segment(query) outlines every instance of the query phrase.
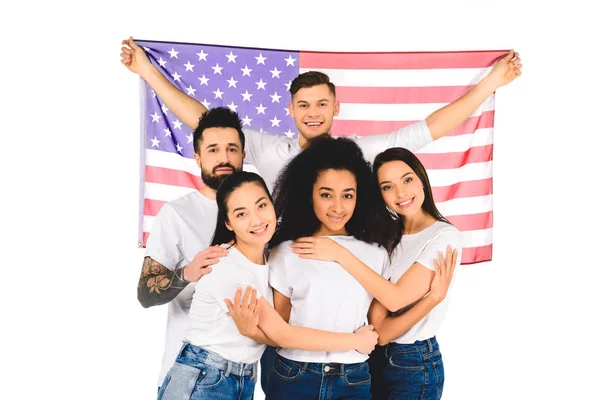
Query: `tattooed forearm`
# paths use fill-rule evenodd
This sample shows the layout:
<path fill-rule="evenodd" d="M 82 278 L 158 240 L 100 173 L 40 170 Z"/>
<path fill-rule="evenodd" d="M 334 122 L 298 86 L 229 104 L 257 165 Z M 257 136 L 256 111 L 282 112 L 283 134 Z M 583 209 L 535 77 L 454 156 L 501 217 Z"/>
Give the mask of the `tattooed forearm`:
<path fill-rule="evenodd" d="M 149 257 L 145 257 L 142 270 L 138 284 L 137 292 L 139 301 L 144 308 L 168 303 L 176 297 L 189 283 L 183 279 L 183 268 L 173 271 L 167 268 Z"/>

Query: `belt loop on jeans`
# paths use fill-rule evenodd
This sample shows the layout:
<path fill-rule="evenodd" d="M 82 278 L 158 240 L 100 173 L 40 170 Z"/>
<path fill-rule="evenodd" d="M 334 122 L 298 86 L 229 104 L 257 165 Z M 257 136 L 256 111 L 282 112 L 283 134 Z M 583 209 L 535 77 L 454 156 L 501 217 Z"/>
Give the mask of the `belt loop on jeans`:
<path fill-rule="evenodd" d="M 307 371 L 308 367 L 308 362 L 305 362 L 301 364 L 301 370 L 303 373 Z"/>
<path fill-rule="evenodd" d="M 342 379 L 345 375 L 345 364 L 341 363 L 340 366 L 340 376 Z"/>
<path fill-rule="evenodd" d="M 191 343 L 187 342 L 184 342 L 180 349 L 178 353 L 177 358 L 181 357 L 184 351 L 189 345 Z"/>
<path fill-rule="evenodd" d="M 258 363 L 254 363 L 253 365 L 252 363 L 252 371 L 250 379 L 256 381 L 257 375 L 257 369 Z"/>
<path fill-rule="evenodd" d="M 428 343 L 428 348 L 430 353 L 433 352 L 433 345 L 431 339 L 426 339 L 427 345 Z"/>
<path fill-rule="evenodd" d="M 225 372 L 225 377 L 229 377 L 232 370 L 233 364 L 231 361 L 227 360 L 227 368 Z"/>

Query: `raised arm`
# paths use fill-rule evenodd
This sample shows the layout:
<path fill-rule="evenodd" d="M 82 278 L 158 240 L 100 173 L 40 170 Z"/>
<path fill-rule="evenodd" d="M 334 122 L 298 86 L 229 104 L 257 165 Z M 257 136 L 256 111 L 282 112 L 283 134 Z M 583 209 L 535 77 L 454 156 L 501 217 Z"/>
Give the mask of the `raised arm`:
<path fill-rule="evenodd" d="M 452 131 L 462 123 L 491 95 L 500 87 L 508 84 L 522 74 L 521 69 L 522 65 L 519 57 L 519 53 L 511 50 L 508 55 L 499 60 L 487 76 L 483 79 L 468 92 L 458 99 L 453 102 L 434 112 L 426 118 L 426 122 L 430 131 L 433 140 L 439 139 Z"/>
<path fill-rule="evenodd" d="M 357 280 L 364 288 L 390 311 L 394 312 L 420 299 L 429 291 L 431 282 L 434 276 L 434 272 L 416 261 L 396 284 L 392 283 L 370 268 L 347 249 L 329 238 L 323 237 L 299 238 L 292 246 L 293 251 L 302 258 L 307 258 L 331 261 L 337 262 Z M 457 251 L 451 249 L 449 245 L 447 249 L 446 260 L 451 260 L 456 264 Z"/>
<path fill-rule="evenodd" d="M 309 328 L 289 325 L 280 315 L 263 297 L 256 299 L 256 289 L 247 286 L 242 302 L 240 300 L 241 290 L 236 291 L 233 304 L 229 299 L 225 300 L 230 314 L 234 319 L 241 334 L 249 337 L 258 342 L 268 344 L 274 347 L 288 348 L 311 351 L 342 351 L 355 350 L 364 354 L 370 354 L 377 342 L 377 336 L 372 325 L 363 326 L 354 333 L 336 333 Z"/>
<path fill-rule="evenodd" d="M 219 259 L 227 254 L 227 250 L 218 246 L 212 246 L 207 249 L 198 253 L 190 263 L 183 267 L 178 269 L 172 270 L 166 267 L 157 261 L 148 256 L 144 258 L 142 269 L 137 288 L 137 294 L 138 300 L 144 308 L 168 303 L 172 300 L 191 282 L 196 282 L 203 276 L 213 271 L 210 266 L 217 263 Z"/>
<path fill-rule="evenodd" d="M 156 92 L 159 97 L 174 114 L 185 124 L 194 130 L 197 126 L 200 118 L 207 109 L 204 105 L 181 91 L 170 82 L 150 61 L 144 50 L 134 42 L 133 38 L 131 37 L 122 41 L 121 56 L 121 62 L 131 71 L 139 75 Z"/>
<path fill-rule="evenodd" d="M 389 315 L 388 310 L 380 303 L 374 299 L 369 310 L 369 322 L 372 324 L 379 335 L 378 340 L 378 345 L 385 345 L 401 336 L 419 322 L 439 304 L 445 299 L 451 282 L 453 277 L 455 266 L 452 262 L 446 262 L 440 254 L 440 267 L 435 260 L 434 262 L 436 270 L 429 294 L 407 309 L 402 311 L 401 314 L 395 316 Z"/>

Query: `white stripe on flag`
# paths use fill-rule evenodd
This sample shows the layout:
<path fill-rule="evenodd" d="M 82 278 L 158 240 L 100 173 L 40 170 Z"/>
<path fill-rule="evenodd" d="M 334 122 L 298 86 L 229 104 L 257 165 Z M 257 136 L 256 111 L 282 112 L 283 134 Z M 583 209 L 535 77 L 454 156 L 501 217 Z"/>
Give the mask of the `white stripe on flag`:
<path fill-rule="evenodd" d="M 434 112 L 448 104 L 449 103 L 428 103 L 406 104 L 379 104 L 357 103 L 344 103 L 340 105 L 340 112 L 336 119 L 341 120 L 387 121 L 416 121 L 424 119 Z M 495 103 L 493 94 L 479 107 L 470 116 L 480 116 L 482 112 L 494 110 Z"/>
<path fill-rule="evenodd" d="M 477 129 L 474 133 L 451 136 L 447 136 L 434 141 L 417 151 L 417 153 L 438 154 L 457 152 L 465 152 L 473 147 L 489 145 L 493 144 L 493 140 L 494 128 L 484 128 L 480 129 Z"/>
<path fill-rule="evenodd" d="M 463 248 L 467 248 L 485 246 L 489 245 L 493 243 L 493 229 L 489 229 L 466 231 L 461 231 L 463 243 Z"/>
<path fill-rule="evenodd" d="M 180 197 L 197 189 L 181 186 L 177 186 L 155 183 L 145 182 L 144 196 L 146 199 L 164 201 L 169 201 Z"/>
<path fill-rule="evenodd" d="M 338 69 L 316 68 L 300 68 L 300 73 L 306 72 L 312 70 L 317 70 L 328 75 L 331 81 L 338 87 L 346 86 L 359 87 L 412 87 L 451 86 L 460 86 L 475 85 L 485 77 L 490 72 L 493 67 L 481 68 L 432 69 L 401 69 L 397 70 L 389 69 Z"/>
<path fill-rule="evenodd" d="M 493 201 L 492 195 L 488 195 L 484 196 L 468 197 L 454 199 L 443 202 L 437 202 L 436 205 L 441 214 L 446 217 L 475 214 L 492 211 Z"/>
<path fill-rule="evenodd" d="M 492 161 L 475 163 L 466 164 L 456 169 L 433 169 L 426 171 L 430 180 L 431 186 L 437 187 L 444 186 L 449 186 L 461 182 L 485 179 L 492 177 Z"/>

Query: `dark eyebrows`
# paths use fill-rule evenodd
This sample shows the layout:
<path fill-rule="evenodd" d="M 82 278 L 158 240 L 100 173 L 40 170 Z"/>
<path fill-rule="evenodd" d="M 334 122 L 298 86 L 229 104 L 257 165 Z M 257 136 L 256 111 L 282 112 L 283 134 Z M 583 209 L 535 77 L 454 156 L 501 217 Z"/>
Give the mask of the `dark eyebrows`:
<path fill-rule="evenodd" d="M 238 207 L 233 210 L 232 213 L 234 213 L 238 211 L 244 210 L 247 208 L 245 207 Z M 264 196 L 260 198 L 254 203 L 257 204 L 265 199 L 266 201 L 266 197 Z"/>
<path fill-rule="evenodd" d="M 218 146 L 218 143 L 214 143 L 209 145 L 205 148 L 209 149 Z M 241 147 L 236 143 L 235 143 L 231 142 L 233 143 L 228 143 L 227 146 L 232 146 L 237 148 Z"/>
<path fill-rule="evenodd" d="M 354 192 L 357 191 L 353 188 L 347 188 L 341 191 L 343 192 L 347 192 L 354 191 Z M 333 189 L 328 187 L 322 187 L 318 189 L 321 190 L 333 191 Z"/>
<path fill-rule="evenodd" d="M 402 179 L 408 175 L 413 174 L 415 173 L 411 171 L 410 171 L 408 172 L 407 172 L 400 177 L 400 179 Z M 381 181 L 383 182 L 379 183 L 379 186 L 383 186 L 382 185 L 391 183 L 391 181 Z"/>

